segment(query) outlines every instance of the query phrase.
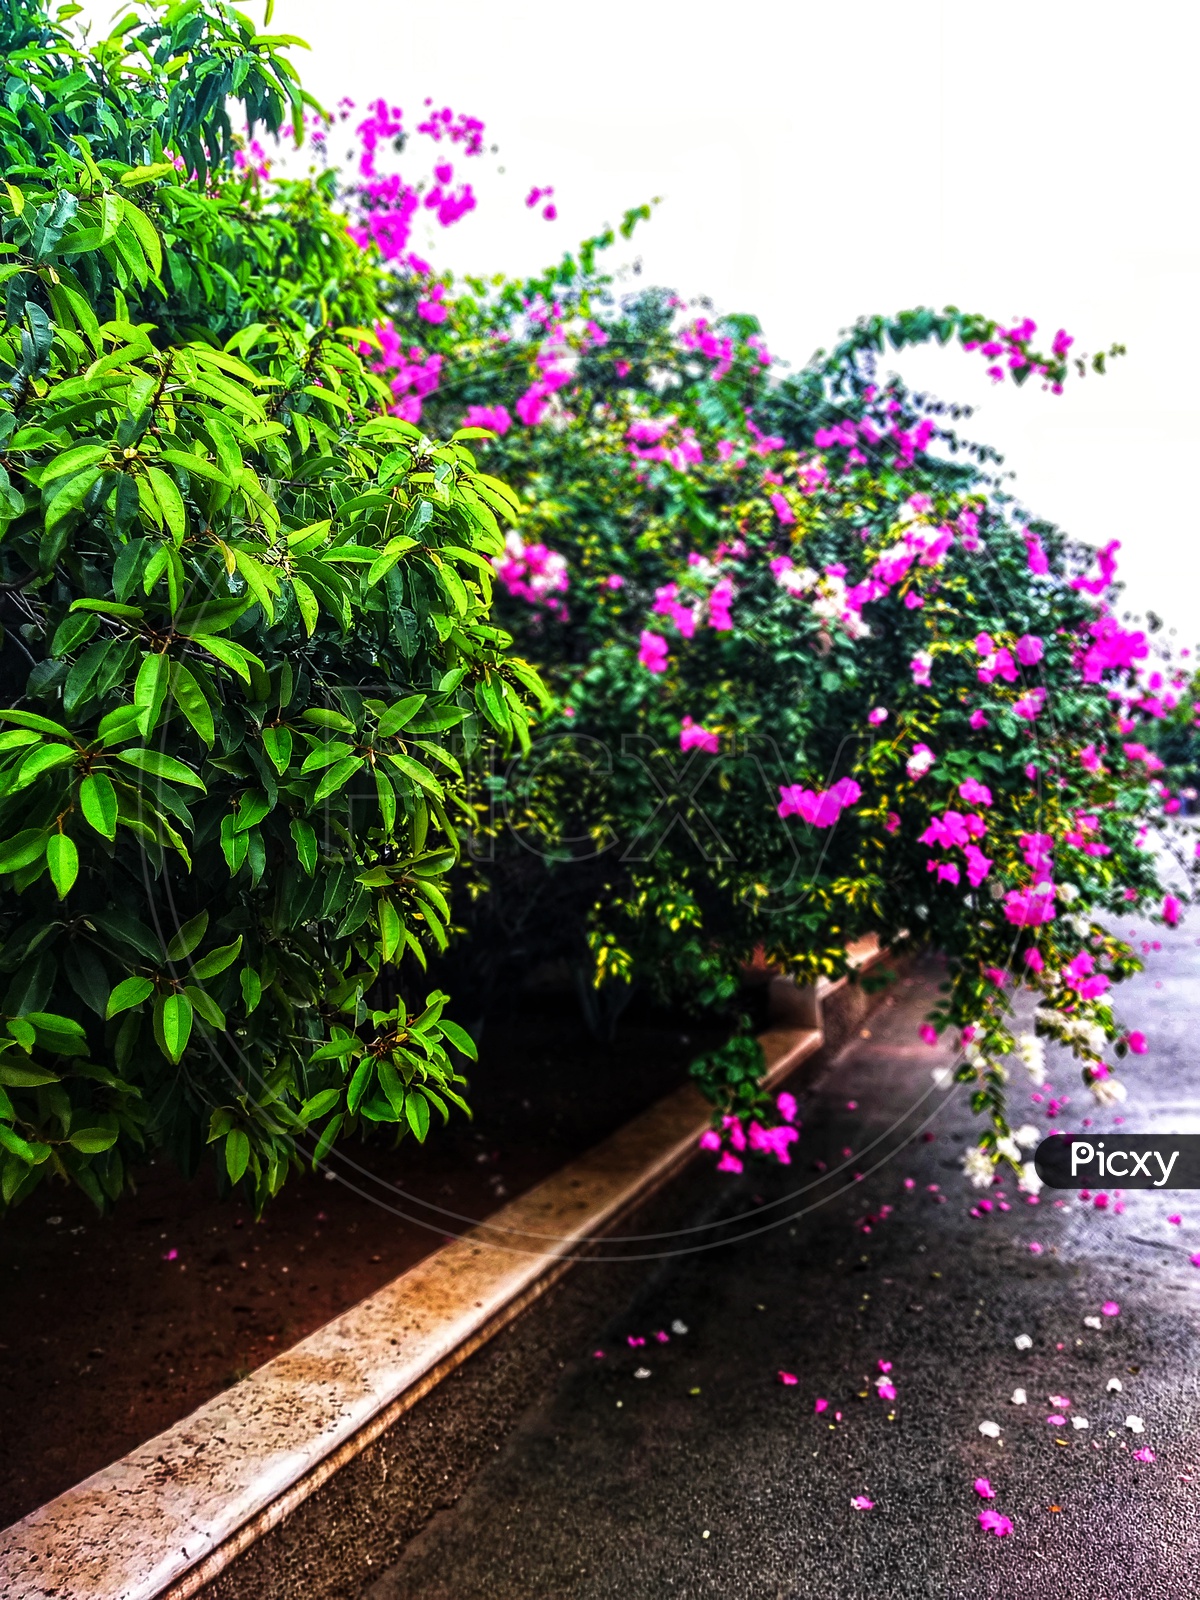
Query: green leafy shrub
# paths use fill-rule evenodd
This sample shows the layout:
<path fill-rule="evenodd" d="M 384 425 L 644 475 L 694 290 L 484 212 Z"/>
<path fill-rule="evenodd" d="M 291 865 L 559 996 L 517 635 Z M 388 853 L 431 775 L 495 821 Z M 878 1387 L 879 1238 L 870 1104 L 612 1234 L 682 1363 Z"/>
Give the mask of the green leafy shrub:
<path fill-rule="evenodd" d="M 474 1053 L 437 989 L 417 1004 L 413 973 L 448 936 L 447 880 L 470 809 L 452 739 L 468 759 L 485 736 L 527 743 L 537 679 L 490 620 L 492 565 L 514 504 L 503 484 L 476 469 L 465 434 L 442 445 L 388 411 L 391 394 L 371 367 L 383 279 L 331 207 L 328 181 L 262 188 L 231 135 L 229 102 L 272 132 L 301 119 L 304 97 L 280 48 L 222 0 L 199 0 L 127 19 L 91 49 L 79 48 L 29 0 L 8 0 L 0 15 L 6 70 L 0 276 L 6 299 L 0 346 L 0 974 L 0 1196 L 10 1205 L 52 1173 L 75 1182 L 100 1205 L 121 1192 L 132 1161 L 160 1147 L 189 1171 L 214 1144 L 227 1180 L 248 1180 L 260 1205 L 304 1155 L 319 1160 L 341 1134 L 380 1123 L 423 1140 L 432 1115 L 463 1104 L 454 1051 Z"/>

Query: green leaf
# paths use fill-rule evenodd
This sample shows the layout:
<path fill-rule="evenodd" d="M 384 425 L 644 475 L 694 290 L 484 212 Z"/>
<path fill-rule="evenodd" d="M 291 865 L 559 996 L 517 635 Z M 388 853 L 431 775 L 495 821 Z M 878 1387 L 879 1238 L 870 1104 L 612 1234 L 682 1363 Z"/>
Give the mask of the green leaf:
<path fill-rule="evenodd" d="M 237 958 L 241 951 L 243 938 L 240 934 L 237 939 L 231 943 L 215 948 L 192 965 L 191 972 L 192 977 L 199 980 L 207 980 L 226 970 Z"/>
<path fill-rule="evenodd" d="M 390 737 L 408 725 L 427 698 L 423 693 L 406 697 L 396 703 L 380 718 L 378 726 L 378 736 L 382 738 Z"/>
<path fill-rule="evenodd" d="M 186 665 L 178 661 L 172 661 L 170 673 L 170 690 L 173 699 L 204 744 L 212 746 L 215 734 L 212 710 L 196 677 Z"/>
<path fill-rule="evenodd" d="M 294 818 L 288 827 L 296 848 L 298 858 L 303 869 L 310 877 L 313 873 L 317 859 L 317 841 L 315 831 L 308 822 L 300 818 Z"/>
<path fill-rule="evenodd" d="M 118 811 L 117 796 L 111 780 L 102 772 L 93 772 L 84 778 L 80 784 L 79 793 L 80 808 L 85 819 L 93 829 L 109 840 L 113 840 L 116 834 Z"/>
<path fill-rule="evenodd" d="M 181 494 L 175 481 L 159 468 L 151 466 L 147 468 L 147 476 L 153 489 L 155 499 L 162 513 L 164 521 L 177 547 L 182 544 L 187 532 L 187 519 Z"/>
<path fill-rule="evenodd" d="M 428 1132 L 430 1120 L 429 1104 L 419 1091 L 410 1090 L 405 1099 L 404 1108 L 408 1123 L 419 1142 L 423 1142 Z"/>
<path fill-rule="evenodd" d="M 262 983 L 257 972 L 252 967 L 244 967 L 240 970 L 239 978 L 245 1012 L 248 1017 L 257 1007 L 261 1000 L 262 994 Z"/>
<path fill-rule="evenodd" d="M 352 756 L 338 761 L 326 771 L 314 792 L 312 802 L 316 804 L 344 786 L 351 776 L 364 766 L 366 757 Z"/>
<path fill-rule="evenodd" d="M 25 787 L 46 771 L 72 764 L 77 758 L 77 751 L 71 747 L 57 744 L 47 744 L 43 743 L 34 748 L 23 759 L 12 784 L 12 791 Z"/>
<path fill-rule="evenodd" d="M 203 939 L 208 927 L 209 916 L 207 911 L 202 911 L 181 926 L 167 946 L 167 960 L 171 962 L 181 962 L 195 950 Z"/>
<path fill-rule="evenodd" d="M 230 1131 L 226 1138 L 224 1152 L 226 1169 L 232 1183 L 237 1184 L 246 1172 L 249 1162 L 251 1151 L 250 1140 L 245 1131 L 236 1127 Z"/>
<path fill-rule="evenodd" d="M 477 1047 L 469 1034 L 460 1026 L 446 1019 L 440 1019 L 439 1026 L 442 1033 L 458 1050 L 472 1061 L 478 1061 Z"/>
<path fill-rule="evenodd" d="M 98 1154 L 109 1149 L 116 1143 L 120 1132 L 116 1127 L 109 1129 L 95 1128 L 72 1129 L 68 1139 L 72 1147 L 86 1154 Z"/>
<path fill-rule="evenodd" d="M 197 1015 L 211 1026 L 224 1031 L 227 1025 L 225 1014 L 213 999 L 205 990 L 194 984 L 187 984 L 184 989 L 185 994 L 191 1002 Z"/>
<path fill-rule="evenodd" d="M 0 1058 L 0 1083 L 7 1087 L 24 1088 L 31 1088 L 59 1082 L 59 1076 L 41 1067 L 31 1065 L 27 1067 L 15 1064 L 10 1059 Z"/>
<path fill-rule="evenodd" d="M 337 1086 L 320 1091 L 302 1104 L 299 1113 L 301 1119 L 307 1124 L 327 1114 L 340 1101 L 341 1091 Z"/>
<path fill-rule="evenodd" d="M 340 1113 L 331 1118 L 322 1132 L 314 1149 L 312 1160 L 315 1167 L 323 1160 L 332 1146 L 341 1130 L 344 1116 Z"/>
<path fill-rule="evenodd" d="M 305 580 L 292 573 L 291 580 L 292 588 L 305 630 L 309 637 L 313 636 L 319 617 L 319 602 L 314 590 Z"/>
<path fill-rule="evenodd" d="M 193 1022 L 193 1008 L 189 999 L 181 993 L 172 992 L 158 997 L 155 1003 L 155 1031 L 164 1052 L 173 1063 L 177 1064 L 181 1059 L 189 1039 Z"/>
<path fill-rule="evenodd" d="M 7 1150 L 28 1166 L 37 1165 L 37 1155 L 33 1147 L 17 1134 L 7 1123 L 0 1121 L 0 1146 Z"/>
<path fill-rule="evenodd" d="M 141 1004 L 153 993 L 154 985 L 149 978 L 138 976 L 130 976 L 117 985 L 110 995 L 106 1009 L 106 1018 L 110 1019 L 118 1014 Z"/>
<path fill-rule="evenodd" d="M 263 727 L 262 734 L 262 742 L 268 758 L 278 773 L 283 774 L 290 764 L 293 747 L 293 735 L 289 728 L 283 726 Z"/>
<path fill-rule="evenodd" d="M 0 844 L 0 874 L 14 872 L 31 865 L 44 855 L 50 831 L 46 829 L 27 829 Z"/>
<path fill-rule="evenodd" d="M 75 737 L 69 729 L 59 724 L 37 714 L 9 709 L 0 709 L 0 721 L 10 722 L 20 727 L 51 734 L 69 740 Z"/>
<path fill-rule="evenodd" d="M 427 769 L 407 756 L 389 752 L 387 759 L 393 766 L 420 786 L 440 799 L 444 793 L 442 786 Z"/>
<path fill-rule="evenodd" d="M 205 791 L 205 786 L 192 770 L 179 761 L 156 750 L 145 748 L 134 748 L 115 752 L 113 758 L 142 773 L 171 782 L 180 783 Z"/>
<path fill-rule="evenodd" d="M 133 702 L 139 713 L 138 726 L 143 738 L 149 738 L 157 724 L 166 696 L 170 680 L 170 661 L 165 653 L 154 653 L 143 657 L 137 676 L 134 689 Z"/>
<path fill-rule="evenodd" d="M 73 840 L 65 833 L 53 833 L 46 844 L 46 855 L 50 876 L 59 899 L 64 899 L 78 878 L 79 864 L 78 850 Z"/>

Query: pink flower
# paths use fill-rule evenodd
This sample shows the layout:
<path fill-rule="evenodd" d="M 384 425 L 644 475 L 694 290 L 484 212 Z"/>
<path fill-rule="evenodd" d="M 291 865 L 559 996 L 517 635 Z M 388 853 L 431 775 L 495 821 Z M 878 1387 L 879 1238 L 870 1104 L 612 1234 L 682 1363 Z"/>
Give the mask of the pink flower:
<path fill-rule="evenodd" d="M 938 1036 L 937 1031 L 933 1025 L 929 1023 L 925 1023 L 918 1029 L 920 1038 L 929 1046 L 935 1046 L 938 1041 Z"/>
<path fill-rule="evenodd" d="M 1058 1412 L 1047 1416 L 1046 1420 L 1049 1425 L 1056 1426 L 1066 1426 L 1066 1417 Z"/>
<path fill-rule="evenodd" d="M 898 814 L 894 813 L 888 813 L 884 823 L 884 830 L 890 834 L 896 832 L 900 825 L 900 819 Z"/>
<path fill-rule="evenodd" d="M 1175 896 L 1169 893 L 1164 896 L 1162 907 L 1162 915 L 1167 925 L 1173 927 L 1178 924 L 1181 910 L 1181 901 Z"/>
<path fill-rule="evenodd" d="M 777 1096 L 776 1107 L 779 1114 L 788 1124 L 794 1123 L 797 1113 L 797 1103 L 795 1097 L 787 1091 L 783 1091 Z"/>
<path fill-rule="evenodd" d="M 1155 1452 L 1149 1447 L 1142 1447 L 1132 1453 L 1132 1459 L 1140 1462 L 1149 1463 L 1154 1463 L 1156 1459 Z"/>
<path fill-rule="evenodd" d="M 669 653 L 666 640 L 661 636 L 645 630 L 640 635 L 639 662 L 651 673 L 661 673 L 666 671 Z"/>
<path fill-rule="evenodd" d="M 982 1529 L 998 1537 L 1003 1537 L 1013 1533 L 1013 1524 L 1009 1518 L 991 1509 L 985 1509 L 978 1514 L 978 1520 Z"/>
<path fill-rule="evenodd" d="M 890 1401 L 895 1400 L 897 1396 L 897 1391 L 888 1377 L 881 1377 L 876 1380 L 876 1387 L 880 1398 Z"/>
<path fill-rule="evenodd" d="M 708 1129 L 699 1137 L 699 1148 L 708 1151 L 714 1151 L 721 1148 L 721 1137 L 714 1129 Z"/>
<path fill-rule="evenodd" d="M 1029 666 L 1035 665 L 1042 660 L 1044 653 L 1044 646 L 1042 640 L 1035 636 L 1025 635 L 1018 642 L 1016 649 L 1016 657 L 1021 664 Z"/>
<path fill-rule="evenodd" d="M 1190 1263 L 1195 1267 L 1200 1268 L 1200 1252 L 1197 1252 L 1190 1255 L 1189 1258 Z"/>
<path fill-rule="evenodd" d="M 1006 918 L 1016 926 L 1036 926 L 1054 919 L 1056 914 L 1054 908 L 1054 889 L 1052 884 L 1042 883 L 1025 890 L 1012 890 L 1006 895 L 1004 909 Z"/>
<path fill-rule="evenodd" d="M 971 728 L 977 731 L 984 729 L 988 726 L 988 722 L 985 712 L 979 708 L 973 711 L 969 720 Z"/>
<path fill-rule="evenodd" d="M 1038 687 L 1021 696 L 1013 705 L 1013 711 L 1015 715 L 1026 720 L 1035 720 L 1042 711 L 1047 693 L 1044 688 Z"/>
<path fill-rule="evenodd" d="M 1182 1222 L 1182 1218 L 1180 1214 L 1173 1214 L 1168 1216 L 1167 1220 L 1169 1224 L 1179 1226 Z"/>
<path fill-rule="evenodd" d="M 869 712 L 867 720 L 871 726 L 879 726 L 887 720 L 889 713 L 884 707 L 876 707 Z"/>
<path fill-rule="evenodd" d="M 1025 959 L 1025 963 L 1033 972 L 1041 972 L 1045 966 L 1045 962 L 1040 952 L 1035 948 L 1031 948 L 1026 952 Z"/>
<path fill-rule="evenodd" d="M 794 1386 L 798 1384 L 798 1377 L 791 1373 L 781 1370 L 777 1372 L 778 1381 L 785 1386 Z"/>
<path fill-rule="evenodd" d="M 861 796 L 861 788 L 853 779 L 843 778 L 823 792 L 808 790 L 799 785 L 780 786 L 781 801 L 776 809 L 781 818 L 798 813 L 809 824 L 818 828 L 832 827 L 838 820 L 842 810 L 856 803 Z"/>
<path fill-rule="evenodd" d="M 814 1412 L 819 1415 L 828 1409 L 829 1403 L 827 1399 L 817 1397 L 814 1403 Z"/>
<path fill-rule="evenodd" d="M 737 1157 L 727 1150 L 715 1170 L 722 1172 L 739 1173 L 743 1172 L 743 1162 Z"/>
<path fill-rule="evenodd" d="M 690 717 L 685 716 L 680 733 L 680 749 L 684 752 L 696 747 L 708 753 L 717 753 L 719 749 L 719 736 L 694 723 Z"/>
<path fill-rule="evenodd" d="M 1029 1252 L 1034 1255 L 1040 1255 L 1043 1251 L 1043 1246 L 1039 1243 L 1035 1241 L 1028 1244 Z"/>
<path fill-rule="evenodd" d="M 785 526 L 795 523 L 796 519 L 795 514 L 787 500 L 781 493 L 776 492 L 767 497 L 780 523 Z"/>
<path fill-rule="evenodd" d="M 973 1485 L 975 1493 L 982 1498 L 991 1500 L 995 1498 L 995 1491 L 986 1477 L 980 1477 L 975 1480 Z"/>
<path fill-rule="evenodd" d="M 1120 1311 L 1120 1307 L 1118 1303 L 1110 1300 L 1105 1302 L 1101 1308 L 1102 1315 L 1109 1317 L 1113 1317 L 1119 1315 Z"/>
<path fill-rule="evenodd" d="M 172 1248 L 163 1254 L 161 1258 L 165 1261 L 175 1261 L 178 1257 L 179 1252 L 176 1248 Z"/>
<path fill-rule="evenodd" d="M 984 784 L 973 778 L 969 778 L 959 785 L 958 793 L 963 800 L 971 804 L 990 806 L 992 802 L 992 795 L 990 789 Z"/>
<path fill-rule="evenodd" d="M 874 1508 L 874 1502 L 864 1495 L 853 1496 L 850 1503 L 853 1509 L 864 1511 L 869 1510 Z"/>
<path fill-rule="evenodd" d="M 512 417 L 503 405 L 490 406 L 472 405 L 466 409 L 461 426 L 486 428 L 498 434 L 504 434 L 512 425 Z"/>
<path fill-rule="evenodd" d="M 610 590 L 616 591 L 624 587 L 625 581 L 623 576 L 616 573 L 611 573 L 604 580 L 604 586 Z"/>
<path fill-rule="evenodd" d="M 991 858 L 986 857 L 975 844 L 966 845 L 964 852 L 967 862 L 968 880 L 972 887 L 978 887 L 988 875 L 992 864 Z"/>

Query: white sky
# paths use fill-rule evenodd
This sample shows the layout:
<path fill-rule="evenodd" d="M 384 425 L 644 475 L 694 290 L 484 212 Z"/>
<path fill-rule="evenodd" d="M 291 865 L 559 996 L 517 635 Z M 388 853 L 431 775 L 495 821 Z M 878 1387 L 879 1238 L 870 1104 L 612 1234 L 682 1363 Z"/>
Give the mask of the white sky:
<path fill-rule="evenodd" d="M 1200 634 L 1200 514 L 1193 486 L 1199 406 L 1182 346 L 1200 302 L 1196 88 L 1200 7 L 1177 0 L 1137 7 L 1050 0 L 856 0 L 856 4 L 614 0 L 597 5 L 545 0 L 277 0 L 272 30 L 305 36 L 313 52 L 294 52 L 308 87 L 326 102 L 384 96 L 416 122 L 425 97 L 482 118 L 500 154 L 458 165 L 480 193 L 480 210 L 437 238 L 434 263 L 462 270 L 534 270 L 643 199 L 664 197 L 655 217 L 622 253 L 643 258 L 642 281 L 710 295 L 719 309 L 755 312 L 775 353 L 800 363 L 862 313 L 950 303 L 1005 319 L 1031 315 L 1049 340 L 1060 325 L 1077 336 L 1076 351 L 1127 344 L 1109 376 L 1070 382 L 1063 396 L 990 384 L 980 356 L 933 349 L 889 362 L 915 385 L 979 407 L 965 431 L 1003 451 L 1024 504 L 1095 544 L 1119 537 L 1130 603 L 1155 606 L 1191 640 Z M 554 184 L 560 219 L 548 224 L 522 205 L 531 184 Z"/>

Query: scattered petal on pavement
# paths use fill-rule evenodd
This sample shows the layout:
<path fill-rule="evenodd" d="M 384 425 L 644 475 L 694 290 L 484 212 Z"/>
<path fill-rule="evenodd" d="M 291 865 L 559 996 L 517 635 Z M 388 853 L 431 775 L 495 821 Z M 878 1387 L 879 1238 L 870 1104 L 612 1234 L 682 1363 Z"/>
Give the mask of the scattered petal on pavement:
<path fill-rule="evenodd" d="M 982 1511 L 978 1514 L 978 1520 L 982 1529 L 999 1537 L 1003 1537 L 1013 1532 L 1013 1524 L 1009 1518 L 989 1508 Z"/>

